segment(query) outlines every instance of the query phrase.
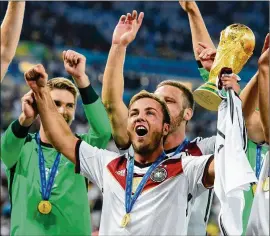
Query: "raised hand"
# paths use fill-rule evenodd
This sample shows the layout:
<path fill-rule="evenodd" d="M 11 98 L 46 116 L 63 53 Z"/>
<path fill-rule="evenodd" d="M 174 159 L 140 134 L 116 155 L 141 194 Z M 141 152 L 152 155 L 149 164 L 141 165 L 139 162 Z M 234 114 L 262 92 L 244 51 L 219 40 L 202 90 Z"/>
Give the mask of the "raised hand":
<path fill-rule="evenodd" d="M 179 3 L 183 10 L 188 13 L 194 10 L 195 7 L 197 6 L 195 2 L 193 1 L 187 1 L 179 0 Z"/>
<path fill-rule="evenodd" d="M 238 82 L 239 80 L 240 82 L 240 78 L 235 74 L 228 75 L 224 74 L 221 77 L 222 86 L 226 89 L 228 90 L 229 89 L 233 89 L 238 95 L 240 92 L 240 86 Z"/>
<path fill-rule="evenodd" d="M 25 73 L 24 75 L 26 82 L 30 88 L 31 88 L 34 93 L 36 92 L 40 92 L 41 89 L 46 87 L 47 82 L 48 78 L 48 74 L 46 73 L 45 69 L 42 64 L 38 64 L 26 72 Z"/>
<path fill-rule="evenodd" d="M 260 58 L 259 57 L 258 64 L 260 65 L 264 65 L 269 67 L 269 33 L 268 33 L 265 39 L 264 45 L 262 51 Z"/>
<path fill-rule="evenodd" d="M 198 44 L 198 48 L 197 46 L 196 51 L 203 67 L 204 68 L 208 71 L 210 71 L 214 61 L 216 53 L 216 49 L 210 48 L 207 44 L 200 42 Z"/>
<path fill-rule="evenodd" d="M 34 94 L 32 90 L 31 90 L 23 96 L 21 100 L 22 106 L 22 112 L 25 118 L 26 119 L 31 120 L 33 122 L 37 115 L 37 111 L 34 96 Z"/>
<path fill-rule="evenodd" d="M 112 44 L 127 46 L 135 39 L 137 33 L 141 26 L 143 20 L 144 14 L 142 11 L 138 16 L 137 10 L 133 10 L 132 15 L 128 12 L 127 15 L 123 15 L 121 16 L 117 25 L 115 28 L 112 39 Z"/>
<path fill-rule="evenodd" d="M 72 50 L 67 50 L 69 51 L 63 51 L 63 58 L 65 70 L 72 76 L 76 83 L 79 88 L 82 88 L 87 87 L 90 83 L 88 77 L 85 73 L 86 61 L 86 57 L 81 54 Z"/>

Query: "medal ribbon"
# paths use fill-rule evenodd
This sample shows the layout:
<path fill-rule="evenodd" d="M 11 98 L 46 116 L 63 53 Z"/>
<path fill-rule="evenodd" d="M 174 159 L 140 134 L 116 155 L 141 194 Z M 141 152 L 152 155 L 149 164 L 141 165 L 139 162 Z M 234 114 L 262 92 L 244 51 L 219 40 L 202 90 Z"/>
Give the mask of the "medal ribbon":
<path fill-rule="evenodd" d="M 135 202 L 139 196 L 143 189 L 145 185 L 153 170 L 163 161 L 166 156 L 165 152 L 163 152 L 149 168 L 146 173 L 143 177 L 134 194 L 132 198 L 132 185 L 133 181 L 134 163 L 134 157 L 132 157 L 129 159 L 127 171 L 126 182 L 125 201 L 125 203 L 126 213 L 130 213 Z"/>
<path fill-rule="evenodd" d="M 261 154 L 262 146 L 259 144 L 257 144 L 256 151 L 256 176 L 258 180 L 259 178 L 261 167 Z"/>
<path fill-rule="evenodd" d="M 55 177 L 60 161 L 60 159 L 61 153 L 58 153 L 53 164 L 48 180 L 47 185 L 46 182 L 45 165 L 45 161 L 41 146 L 40 141 L 40 137 L 39 133 L 37 133 L 35 138 L 38 145 L 39 166 L 40 175 L 41 187 L 42 199 L 44 200 L 48 200 L 51 194 L 51 192 Z"/>
<path fill-rule="evenodd" d="M 181 153 L 184 148 L 189 142 L 190 141 L 186 138 L 185 138 L 181 145 L 179 145 L 177 149 L 175 151 L 173 155 L 173 156 L 178 154 Z"/>

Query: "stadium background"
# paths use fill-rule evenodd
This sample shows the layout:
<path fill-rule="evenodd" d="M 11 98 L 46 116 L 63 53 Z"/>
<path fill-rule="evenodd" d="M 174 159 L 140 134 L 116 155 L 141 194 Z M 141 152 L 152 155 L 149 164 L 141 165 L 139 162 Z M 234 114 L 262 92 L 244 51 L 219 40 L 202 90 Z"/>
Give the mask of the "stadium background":
<path fill-rule="evenodd" d="M 1 86 L 1 135 L 10 123 L 19 116 L 21 109 L 20 97 L 29 90 L 24 83 L 23 73 L 34 64 L 41 63 L 45 66 L 50 78 L 58 76 L 62 76 L 70 78 L 65 71 L 61 57 L 61 52 L 65 49 L 72 49 L 82 53 L 87 57 L 87 73 L 96 91 L 100 94 L 102 83 L 102 77 L 111 41 L 112 34 L 120 16 L 135 9 L 139 12 L 144 11 L 145 17 L 141 28 L 134 42 L 128 47 L 125 65 L 125 90 L 124 99 L 127 104 L 133 94 L 142 89 L 153 91 L 157 83 L 165 79 L 176 79 L 192 83 L 193 89 L 202 83 L 193 54 L 190 30 L 187 15 L 181 8 L 178 1 L 170 2 L 140 2 L 136 1 L 126 2 L 27 2 L 20 43 L 15 57 Z M 269 3 L 265 1 L 240 1 L 236 2 L 197 2 L 210 34 L 216 46 L 218 45 L 220 31 L 230 24 L 238 22 L 249 26 L 254 32 L 256 39 L 256 47 L 253 55 L 240 74 L 242 79 L 241 84 L 242 89 L 257 69 L 257 63 L 266 34 L 269 30 Z M 216 124 L 216 113 L 207 111 L 197 105 L 194 116 L 188 127 L 188 137 L 191 139 L 197 136 L 207 137 L 215 134 Z M 7 183 L 3 164 L 1 167 L 1 235 L 9 235 L 10 207 L 8 198 Z M 93 230 L 98 229 L 102 199 L 100 192 L 96 187 L 89 184 L 89 203 L 92 213 Z M 75 120 L 72 126 L 73 131 L 79 133 L 86 132 L 88 127 L 81 104 L 79 99 Z M 216 225 L 219 206 L 215 198 L 212 208 L 208 228 L 209 235 L 218 235 L 218 230 Z M 0 18 L 2 23 L 8 2 L 0 2 Z M 107 149 L 115 149 L 113 141 L 111 141 Z M 38 122 L 32 128 L 33 132 L 38 128 Z"/>

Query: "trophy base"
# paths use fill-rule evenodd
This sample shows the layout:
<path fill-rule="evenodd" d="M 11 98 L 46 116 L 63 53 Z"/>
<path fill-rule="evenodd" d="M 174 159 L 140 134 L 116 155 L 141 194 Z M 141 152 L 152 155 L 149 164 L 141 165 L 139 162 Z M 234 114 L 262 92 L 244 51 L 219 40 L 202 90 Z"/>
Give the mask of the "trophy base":
<path fill-rule="evenodd" d="M 206 109 L 213 111 L 218 111 L 219 104 L 221 103 L 222 99 L 219 97 L 216 86 L 212 83 L 207 82 L 207 83 L 201 86 L 197 89 L 194 91 L 193 96 L 194 94 L 194 99 L 198 104 Z"/>

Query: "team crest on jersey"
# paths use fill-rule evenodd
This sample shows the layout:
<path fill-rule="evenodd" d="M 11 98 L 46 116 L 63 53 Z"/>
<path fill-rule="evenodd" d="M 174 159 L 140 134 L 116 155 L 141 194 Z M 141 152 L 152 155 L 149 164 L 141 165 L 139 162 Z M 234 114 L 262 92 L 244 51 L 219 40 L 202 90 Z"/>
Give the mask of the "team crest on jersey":
<path fill-rule="evenodd" d="M 161 167 L 157 167 L 151 174 L 150 177 L 152 181 L 157 182 L 162 182 L 166 179 L 167 175 L 167 173 L 166 169 Z"/>
<path fill-rule="evenodd" d="M 127 170 L 124 169 L 122 170 L 116 171 L 116 175 L 117 174 L 121 176 L 125 176 L 125 171 Z"/>

